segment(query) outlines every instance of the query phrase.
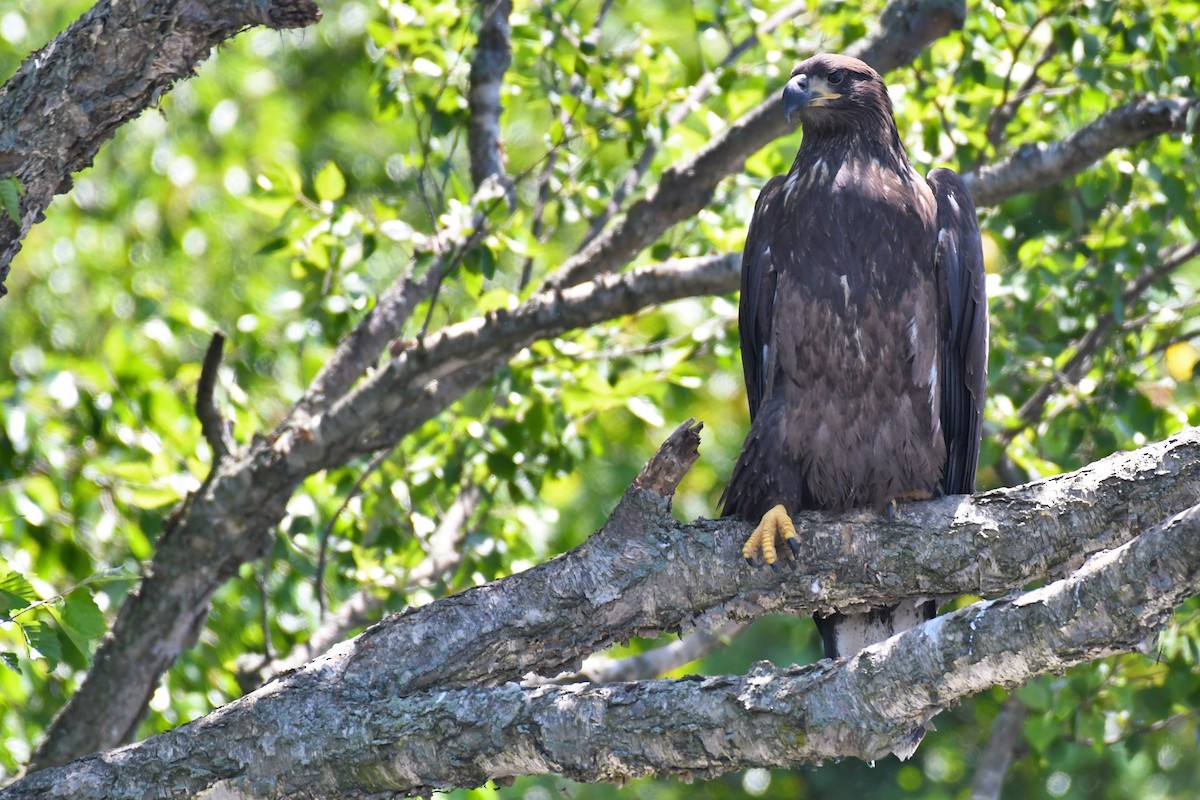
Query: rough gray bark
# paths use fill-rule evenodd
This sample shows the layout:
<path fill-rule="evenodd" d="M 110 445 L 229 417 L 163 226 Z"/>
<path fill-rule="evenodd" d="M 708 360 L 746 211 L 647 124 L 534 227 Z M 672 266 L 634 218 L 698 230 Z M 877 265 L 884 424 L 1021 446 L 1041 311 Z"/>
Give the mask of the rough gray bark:
<path fill-rule="evenodd" d="M 897 526 L 861 514 L 834 520 L 802 517 L 805 561 L 791 574 L 738 567 L 736 550 L 745 526 L 730 520 L 682 526 L 669 517 L 670 492 L 694 458 L 697 429 L 684 425 L 677 431 L 630 489 L 606 526 L 579 549 L 540 567 L 388 620 L 310 664 L 190 725 L 128 747 L 29 776 L 0 794 L 3 799 L 138 796 L 169 786 L 177 797 L 215 791 L 238 797 L 365 797 L 378 792 L 412 793 L 546 772 L 591 781 L 669 774 L 706 777 L 751 766 L 784 766 L 839 757 L 879 758 L 908 744 L 911 729 L 964 697 L 992 686 L 1014 686 L 1035 675 L 1134 648 L 1161 627 L 1177 603 L 1200 590 L 1200 506 L 1190 506 L 1165 522 L 1130 538 L 1168 503 L 1196 497 L 1198 432 L 1096 463 L 1079 472 L 1016 489 L 910 506 Z M 781 670 L 762 664 L 746 676 L 600 685 L 521 687 L 511 665 L 522 660 L 541 669 L 560 663 L 562 643 L 582 636 L 598 646 L 596 631 L 577 631 L 570 598 L 589 606 L 588 625 L 627 637 L 641 630 L 639 616 L 659 613 L 653 602 L 672 603 L 675 618 L 721 617 L 761 605 L 766 594 L 797 598 L 786 606 L 808 610 L 848 598 L 876 601 L 1017 583 L 1070 570 L 1088 549 L 1122 541 L 1126 543 L 1095 554 L 1067 577 L 1032 592 L 977 603 L 900 634 L 849 659 Z M 506 621 L 518 647 L 501 652 L 476 646 L 509 589 L 531 596 L 555 595 L 568 614 L 543 616 L 531 600 Z M 655 572 L 691 582 L 649 596 L 638 588 Z M 728 601 L 714 612 L 691 590 L 724 582 Z M 920 519 L 927 535 L 909 541 L 897 529 Z M 419 675 L 433 647 L 448 657 Z M 1074 532 L 1083 548 L 1057 547 Z M 686 529 L 698 545 L 674 537 L 673 529 Z M 980 558 L 963 557 L 960 549 L 969 541 Z M 875 555 L 874 570 L 862 567 L 867 551 Z M 440 626 L 416 622 L 420 616 L 441 619 Z M 413 659 L 411 647 L 430 652 Z"/>
<path fill-rule="evenodd" d="M 6 292 L 4 282 L 22 238 L 40 218 L 54 196 L 70 189 L 72 174 L 89 166 L 98 149 L 119 127 L 158 102 L 176 81 L 191 77 L 216 45 L 251 27 L 264 26 L 280 30 L 305 27 L 319 21 L 321 14 L 313 0 L 155 0 L 151 2 L 100 1 L 48 45 L 30 55 L 0 91 L 0 178 L 17 177 L 24 188 L 19 225 L 0 214 L 0 297 Z"/>
<path fill-rule="evenodd" d="M 1035 186 L 1049 185 L 1078 173 L 1115 149 L 1129 146 L 1166 133 L 1183 133 L 1189 110 L 1200 103 L 1198 98 L 1162 98 L 1138 100 L 1111 110 L 1092 123 L 1058 142 L 1024 144 L 1009 158 L 999 163 L 981 167 L 977 172 L 965 175 L 964 179 L 978 206 L 991 205 Z"/>

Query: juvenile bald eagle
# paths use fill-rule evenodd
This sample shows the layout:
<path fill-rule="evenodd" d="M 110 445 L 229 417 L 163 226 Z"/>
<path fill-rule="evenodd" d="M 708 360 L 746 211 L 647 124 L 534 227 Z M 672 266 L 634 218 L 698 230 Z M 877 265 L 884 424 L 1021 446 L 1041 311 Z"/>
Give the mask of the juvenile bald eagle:
<path fill-rule="evenodd" d="M 769 181 L 759 195 L 743 253 L 739 333 L 752 423 L 724 497 L 724 513 L 759 525 L 743 549 L 748 561 L 775 564 L 777 535 L 797 549 L 789 514 L 802 510 L 892 509 L 897 500 L 973 492 L 985 394 L 988 329 L 981 241 L 971 194 L 954 171 L 934 168 L 925 181 L 912 167 L 900 139 L 882 77 L 861 60 L 837 55 L 816 55 L 796 67 L 782 94 L 785 114 L 799 114 L 804 136 L 790 172 Z M 827 657 L 846 656 L 934 615 L 932 601 L 816 618 Z"/>

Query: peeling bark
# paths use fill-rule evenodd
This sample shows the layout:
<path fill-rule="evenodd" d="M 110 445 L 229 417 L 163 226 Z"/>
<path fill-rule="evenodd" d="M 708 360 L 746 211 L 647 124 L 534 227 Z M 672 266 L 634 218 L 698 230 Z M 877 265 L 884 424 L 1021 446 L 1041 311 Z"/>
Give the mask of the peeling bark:
<path fill-rule="evenodd" d="M 1135 648 L 1164 625 L 1176 603 L 1200 591 L 1200 506 L 1193 506 L 1110 551 L 1099 552 L 1066 578 L 1028 593 L 975 603 L 868 648 L 851 659 L 783 669 L 762 663 L 747 675 L 574 686 L 452 686 L 442 680 L 424 689 L 399 673 L 407 644 L 374 629 L 329 654 L 196 722 L 135 745 L 28 776 L 2 793 L 5 800 L 139 796 L 167 787 L 182 797 L 212 792 L 242 797 L 365 797 L 382 792 L 409 794 L 534 774 L 557 774 L 584 781 L 620 781 L 644 775 L 712 776 L 752 766 L 779 767 L 843 757 L 874 759 L 910 746 L 911 730 L 965 697 L 993 686 L 1013 687 L 1036 675 Z M 1073 476 L 982 496 L 999 505 L 962 512 L 967 500 L 955 499 L 948 537 L 959 525 L 990 530 L 993 549 L 1004 539 L 1054 539 L 1051 510 L 1078 519 L 1070 509 L 1116 493 L 1111 482 L 1160 482 L 1146 473 L 1179 473 L 1168 463 L 1198 445 L 1194 430 L 1186 444 L 1179 441 L 1105 460 Z M 460 640 L 474 637 L 471 618 L 492 606 L 488 590 L 530 577 L 543 594 L 557 590 L 551 565 L 571 560 L 570 554 L 546 566 L 433 604 L 459 607 L 451 619 Z M 641 504 L 649 518 L 665 517 L 666 497 L 634 486 L 621 504 Z M 1045 512 L 1003 537 L 998 520 L 1023 504 L 1041 506 Z M 870 594 L 872 586 L 837 586 L 827 593 Z M 493 652 L 478 652 L 475 672 L 488 671 Z M 529 644 L 535 652 L 554 648 L 550 637 Z M 663 548 L 655 560 L 672 564 L 672 550 Z M 613 585 L 626 578 L 617 570 L 606 576 Z M 595 596 L 602 606 L 627 599 Z M 637 573 L 640 562 L 626 558 L 622 564 Z M 531 609 L 513 627 L 534 621 Z"/>

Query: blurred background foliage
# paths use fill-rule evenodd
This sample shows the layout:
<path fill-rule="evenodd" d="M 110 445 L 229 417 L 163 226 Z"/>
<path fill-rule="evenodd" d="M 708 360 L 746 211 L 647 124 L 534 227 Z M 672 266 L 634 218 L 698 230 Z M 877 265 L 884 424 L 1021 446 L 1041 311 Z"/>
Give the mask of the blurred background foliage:
<path fill-rule="evenodd" d="M 116 136 L 27 238 L 0 306 L 6 349 L 0 375 L 0 777 L 15 773 L 55 711 L 83 678 L 97 639 L 150 557 L 166 513 L 205 477 L 210 455 L 191 407 L 203 352 L 214 329 L 231 336 L 218 394 L 241 443 L 277 422 L 338 341 L 409 261 L 431 258 L 431 236 L 460 241 L 473 225 L 466 143 L 466 79 L 480 12 L 469 3 L 324 0 L 325 21 L 302 34 L 248 31 Z M 748 424 L 736 345 L 736 296 L 694 298 L 537 343 L 370 468 L 364 460 L 310 479 L 294 497 L 267 561 L 247 567 L 218 594 L 201 640 L 164 679 L 141 731 L 145 736 L 197 717 L 241 693 L 240 673 L 301 644 L 328 610 L 358 591 L 378 598 L 376 613 L 424 602 L 528 567 L 579 543 L 597 527 L 664 435 L 689 416 L 706 421 L 702 457 L 676 496 L 679 517 L 711 516 Z M 1077 177 L 982 211 L 993 325 L 981 489 L 1053 474 L 1162 438 L 1200 420 L 1195 378 L 1199 261 L 1192 259 L 1130 296 L 1126 285 L 1173 246 L 1193 244 L 1200 226 L 1200 172 L 1193 134 L 1115 151 Z M 574 251 L 648 144 L 657 148 L 640 187 L 781 86 L 793 63 L 818 50 L 839 50 L 869 29 L 882 3 L 815 2 L 726 64 L 728 54 L 784 3 L 539 0 L 518 4 L 512 18 L 513 65 L 505 78 L 503 132 L 518 205 L 491 210 L 492 232 L 469 250 L 436 299 L 413 316 L 412 333 L 515 304 Z M 1140 97 L 1195 95 L 1200 66 L 1195 1 L 973 3 L 966 26 L 888 77 L 903 137 L 918 169 L 985 165 L 1031 142 L 1059 140 L 1108 110 Z M 1122 656 L 1035 681 L 1016 693 L 1027 714 L 1006 797 L 1129 798 L 1192 797 L 1200 781 L 1196 710 L 1200 703 L 1200 603 L 1187 603 L 1150 656 Z M 913 760 L 749 772 L 702 784 L 638 780 L 621 797 L 965 797 L 1004 694 L 997 689 L 942 715 Z M 635 263 L 739 249 L 759 186 L 789 166 L 800 134 L 770 144 L 720 185 L 709 208 L 669 231 Z M 682 673 L 743 672 L 756 660 L 808 663 L 820 655 L 809 621 L 770 617 Z M 0 4 L 0 74 L 5 75 L 91 4 L 80 0 L 23 0 Z M 408 580 L 445 513 L 464 497 L 470 510 L 453 568 L 423 581 Z M 456 797 L 607 798 L 617 790 L 537 778 Z M 674 126 L 666 116 L 714 68 L 713 93 Z M 1085 334 L 1105 327 L 1078 379 L 1059 380 Z M 988 124 L 1024 86 L 1029 91 L 1006 125 Z M 1047 383 L 1055 389 L 1040 408 L 1022 408 Z M 635 640 L 615 656 L 661 645 Z"/>

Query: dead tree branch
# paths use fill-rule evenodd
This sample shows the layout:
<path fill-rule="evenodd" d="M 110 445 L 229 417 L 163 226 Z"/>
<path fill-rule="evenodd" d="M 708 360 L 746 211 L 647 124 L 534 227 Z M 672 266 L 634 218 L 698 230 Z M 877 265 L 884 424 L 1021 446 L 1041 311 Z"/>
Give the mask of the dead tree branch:
<path fill-rule="evenodd" d="M 212 466 L 214 470 L 232 452 L 233 444 L 229 431 L 230 424 L 219 411 L 214 395 L 225 338 L 224 334 L 217 330 L 213 335 L 203 361 L 197 388 L 195 411 L 200 422 L 203 435 L 213 452 Z"/>

